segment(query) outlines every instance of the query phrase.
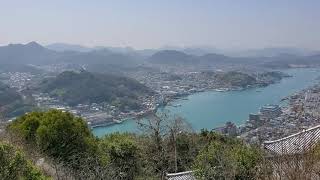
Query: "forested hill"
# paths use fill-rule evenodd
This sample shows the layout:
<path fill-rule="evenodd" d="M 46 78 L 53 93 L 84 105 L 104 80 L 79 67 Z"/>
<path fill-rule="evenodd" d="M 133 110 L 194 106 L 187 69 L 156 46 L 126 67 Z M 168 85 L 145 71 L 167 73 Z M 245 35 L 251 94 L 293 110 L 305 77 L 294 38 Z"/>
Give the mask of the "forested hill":
<path fill-rule="evenodd" d="M 264 86 L 275 83 L 279 82 L 281 79 L 291 77 L 291 76 L 285 73 L 277 71 L 264 72 L 256 74 L 247 74 L 243 72 L 231 71 L 228 72 L 220 73 L 215 76 L 216 80 L 222 84 L 226 84 L 229 86 L 234 87 L 238 87 L 259 86 Z"/>
<path fill-rule="evenodd" d="M 44 80 L 41 84 L 40 88 L 42 92 L 49 93 L 51 96 L 56 97 L 69 104 L 69 105 L 73 105 L 87 103 L 99 103 L 106 102 L 111 103 L 115 101 L 130 105 L 135 103 L 138 99 L 138 97 L 150 95 L 153 93 L 150 89 L 135 80 L 129 78 L 108 74 L 98 74 L 85 71 L 79 72 L 66 71 L 60 74 L 56 78 L 48 79 Z"/>
<path fill-rule="evenodd" d="M 21 96 L 14 90 L 12 89 L 8 86 L 0 82 L 0 107 L 6 105 L 15 101 L 17 101 L 21 100 Z"/>
<path fill-rule="evenodd" d="M 30 102 L 26 102 L 18 92 L 16 92 L 16 90 L 0 82 L 0 118 L 3 117 L 7 117 L 5 118 L 21 115 L 28 111 L 30 111 L 33 107 L 31 103 Z"/>
<path fill-rule="evenodd" d="M 225 73 L 217 74 L 215 78 L 216 78 L 216 81 L 221 83 L 222 84 L 227 84 L 228 86 L 243 87 L 251 86 L 257 84 L 257 79 L 252 76 L 248 74 L 240 72 L 232 71 Z"/>

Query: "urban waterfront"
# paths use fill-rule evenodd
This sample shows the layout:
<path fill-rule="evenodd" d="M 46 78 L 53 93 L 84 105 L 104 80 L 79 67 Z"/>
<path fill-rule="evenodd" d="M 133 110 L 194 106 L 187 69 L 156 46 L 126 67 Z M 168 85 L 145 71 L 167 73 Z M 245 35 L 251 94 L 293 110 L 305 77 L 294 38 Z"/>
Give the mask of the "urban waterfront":
<path fill-rule="evenodd" d="M 320 69 L 291 69 L 282 71 L 294 77 L 288 78 L 284 78 L 280 83 L 272 84 L 266 87 L 260 88 L 255 88 L 239 91 L 215 92 L 213 91 L 198 93 L 191 95 L 186 98 L 180 99 L 172 102 L 170 106 L 164 107 L 172 113 L 183 117 L 191 124 L 193 129 L 197 131 L 203 128 L 210 129 L 222 126 L 228 121 L 231 121 L 238 125 L 243 124 L 248 118 L 249 113 L 254 113 L 258 112 L 260 107 L 266 104 L 280 104 L 281 99 L 294 93 L 313 85 L 317 83 L 320 75 Z M 123 132 L 138 132 L 138 129 L 134 120 L 127 120 L 120 124 L 117 124 L 110 126 L 94 128 L 93 131 L 95 135 L 100 136 L 109 133 L 118 131 Z"/>

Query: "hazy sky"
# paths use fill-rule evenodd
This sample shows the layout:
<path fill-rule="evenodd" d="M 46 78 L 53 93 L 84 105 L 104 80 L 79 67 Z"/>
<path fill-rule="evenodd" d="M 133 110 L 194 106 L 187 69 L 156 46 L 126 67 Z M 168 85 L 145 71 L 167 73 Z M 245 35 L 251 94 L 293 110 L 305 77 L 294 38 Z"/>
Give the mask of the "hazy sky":
<path fill-rule="evenodd" d="M 139 49 L 144 48 L 154 48 L 169 45 L 189 46 L 208 45 L 220 48 L 240 47 L 245 48 L 257 48 L 275 46 L 289 46 L 316 49 L 320 50 L 320 0 L 111 0 L 0 0 L 0 44 L 17 43 L 25 43 L 31 41 L 35 41 L 45 44 L 57 42 L 63 42 L 93 46 L 97 45 L 110 46 L 131 46 Z"/>

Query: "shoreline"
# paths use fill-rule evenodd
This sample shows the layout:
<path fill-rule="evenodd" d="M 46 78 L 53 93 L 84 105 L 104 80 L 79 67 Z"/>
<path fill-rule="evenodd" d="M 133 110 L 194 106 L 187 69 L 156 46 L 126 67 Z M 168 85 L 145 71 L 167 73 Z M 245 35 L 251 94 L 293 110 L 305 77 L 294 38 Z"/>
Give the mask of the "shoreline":
<path fill-rule="evenodd" d="M 133 120 L 135 121 L 139 119 L 142 119 L 154 114 L 157 110 L 159 107 L 154 110 L 147 112 L 143 113 L 145 114 L 134 116 L 129 117 L 131 116 L 129 116 L 120 120 L 118 120 L 110 122 L 103 123 L 96 125 L 90 125 L 90 129 L 93 130 L 95 128 L 105 127 L 109 127 L 119 124 L 121 124 L 126 121 Z"/>
<path fill-rule="evenodd" d="M 211 129 L 217 127 L 224 126 L 227 121 L 233 121 L 238 127 L 246 123 L 249 114 L 255 112 L 259 112 L 259 108 L 265 105 L 270 104 L 281 105 L 281 107 L 287 107 L 288 104 L 280 100 L 315 85 L 319 82 L 315 80 L 320 76 L 320 72 L 318 68 L 312 68 L 316 70 L 298 70 L 283 71 L 293 76 L 290 78 L 284 78 L 280 81 L 267 86 L 259 86 L 246 88 L 241 90 L 249 90 L 249 92 L 238 93 L 228 92 L 226 96 L 219 93 L 214 89 L 210 89 L 200 92 L 210 92 L 203 94 L 199 92 L 194 92 L 187 95 L 176 97 L 170 97 L 166 108 L 169 108 L 171 114 L 176 114 L 185 117 L 192 126 L 195 131 L 199 131 L 204 128 Z M 122 132 L 135 132 L 136 128 L 134 121 L 121 124 L 110 128 L 106 127 L 99 128 L 93 132 L 99 137 L 110 133 L 119 131 Z M 212 99 L 217 99 L 212 103 L 210 103 L 204 107 L 193 111 L 193 108 L 197 108 L 203 103 L 208 103 L 207 98 Z M 199 98 L 187 97 L 193 95 L 200 93 L 200 101 L 196 101 L 194 105 L 188 103 Z M 241 103 L 247 101 L 252 102 L 248 109 L 243 107 Z M 184 108 L 179 107 L 175 108 L 171 105 L 176 105 L 180 103 Z M 225 106 L 225 101 L 232 103 L 230 107 Z M 277 94 L 272 92 L 276 91 L 281 90 Z M 239 91 L 239 89 L 235 90 L 227 90 L 230 91 Z M 233 113 L 228 113 L 235 110 L 237 110 Z M 164 107 L 160 106 L 157 110 Z M 186 102 L 182 102 L 185 100 L 190 100 Z M 231 110 L 227 110 L 230 108 L 234 108 Z M 201 101 L 205 99 L 205 102 Z M 231 96 L 227 95 L 230 93 Z M 188 104 L 188 106 L 184 105 Z M 303 83 L 296 83 L 301 82 Z"/>
<path fill-rule="evenodd" d="M 317 113 L 319 110 L 319 102 L 318 100 L 320 96 L 320 81 L 303 89 L 293 93 L 281 99 L 279 105 L 282 111 L 280 115 L 276 117 L 270 119 L 263 124 L 261 124 L 253 128 L 250 128 L 245 131 L 238 134 L 239 136 L 248 142 L 252 142 L 254 143 L 273 140 L 282 138 L 290 135 L 319 125 L 319 114 Z M 283 101 L 287 102 L 284 106 L 280 106 Z M 278 123 L 272 123 L 276 121 Z"/>
<path fill-rule="evenodd" d="M 172 96 L 174 97 L 167 97 L 170 99 L 166 101 L 161 105 L 158 105 L 155 109 L 144 113 L 144 114 L 133 116 L 126 117 L 122 119 L 118 122 L 113 121 L 108 123 L 108 122 L 92 126 L 90 126 L 91 129 L 105 127 L 110 127 L 119 124 L 121 124 L 126 121 L 131 120 L 136 120 L 150 116 L 157 112 L 159 108 L 164 108 L 167 106 L 176 107 L 173 105 L 168 103 L 171 103 L 177 100 L 188 100 L 188 97 L 199 93 L 210 92 L 214 92 L 221 93 L 235 91 L 243 91 L 253 89 L 257 89 L 261 88 L 266 87 L 272 84 L 280 83 L 280 81 L 276 81 L 278 82 L 271 83 L 267 85 L 263 85 L 259 84 L 253 86 L 243 87 L 220 88 L 209 88 L 205 90 L 200 90 L 195 92 L 182 95 Z M 175 106 L 177 107 L 181 106 L 179 105 Z M 288 77 L 283 77 L 286 78 L 290 78 Z"/>
<path fill-rule="evenodd" d="M 259 88 L 264 88 L 274 84 L 280 83 L 283 79 L 292 78 L 293 76 L 284 72 L 286 74 L 279 80 L 270 82 L 266 84 L 267 83 L 257 83 L 253 85 L 248 85 L 245 87 L 239 87 L 241 86 L 235 87 L 222 87 L 214 88 L 200 89 L 196 90 L 193 92 L 189 92 L 169 97 L 167 97 L 161 105 L 159 105 L 152 110 L 145 113 L 141 115 L 135 115 L 123 118 L 119 123 L 115 122 L 113 122 L 109 124 L 104 125 L 104 124 L 100 125 L 96 125 L 90 129 L 105 127 L 111 127 L 115 125 L 121 124 L 124 122 L 128 120 L 135 120 L 140 118 L 144 118 L 151 114 L 153 114 L 157 112 L 159 108 L 164 108 L 168 106 L 174 107 L 178 107 L 182 105 L 178 104 L 176 105 L 170 104 L 173 102 L 179 100 L 187 100 L 189 96 L 194 95 L 199 93 L 210 92 L 218 92 L 216 93 L 223 92 L 240 91 L 244 91 L 252 89 L 257 89 L 257 92 L 260 92 Z M 245 123 L 240 123 L 242 124 L 237 124 L 237 126 L 242 125 Z M 284 71 L 279 71 L 282 72 Z M 248 115 L 250 114 L 249 112 Z"/>

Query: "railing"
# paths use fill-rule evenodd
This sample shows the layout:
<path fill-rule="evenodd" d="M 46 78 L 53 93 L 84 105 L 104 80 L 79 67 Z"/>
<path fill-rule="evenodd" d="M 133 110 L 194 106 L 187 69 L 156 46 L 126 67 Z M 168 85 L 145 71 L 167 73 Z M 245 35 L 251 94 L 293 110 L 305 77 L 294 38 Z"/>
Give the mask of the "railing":
<path fill-rule="evenodd" d="M 167 175 L 167 179 L 170 180 L 195 180 L 195 177 L 193 175 L 193 171 L 185 171 L 187 172 L 173 173 L 168 173 Z"/>
<path fill-rule="evenodd" d="M 265 141 L 263 144 L 263 148 L 272 156 L 290 155 L 303 154 L 309 150 L 310 150 L 316 145 L 320 142 L 320 125 L 308 129 L 300 132 L 280 139 L 272 141 Z M 192 171 L 185 171 L 187 172 L 173 173 L 167 174 L 167 179 L 170 180 L 195 180 L 195 178 Z"/>
<path fill-rule="evenodd" d="M 303 131 L 274 141 L 265 141 L 263 144 L 263 148 L 269 152 L 270 154 L 275 156 L 280 155 L 285 155 L 302 154 L 309 150 L 311 150 L 320 140 L 320 125 L 319 125 Z"/>

